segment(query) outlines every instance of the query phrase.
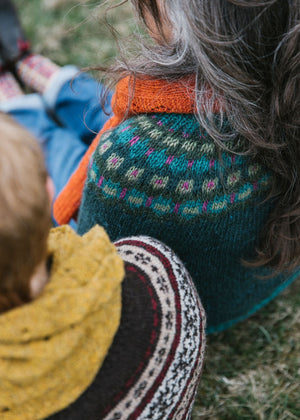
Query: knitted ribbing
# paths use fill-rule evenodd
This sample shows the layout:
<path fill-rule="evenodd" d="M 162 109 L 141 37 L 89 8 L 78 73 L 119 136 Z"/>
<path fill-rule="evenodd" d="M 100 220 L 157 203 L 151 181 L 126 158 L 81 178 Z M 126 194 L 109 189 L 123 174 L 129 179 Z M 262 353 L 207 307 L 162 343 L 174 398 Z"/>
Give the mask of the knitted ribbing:
<path fill-rule="evenodd" d="M 0 73 L 0 103 L 4 101 L 24 95 L 24 94 L 15 78 L 14 77 L 10 72 L 2 72 L 4 73 Z"/>
<path fill-rule="evenodd" d="M 17 62 L 16 66 L 16 70 L 19 77 L 25 85 L 29 87 L 33 90 L 42 94 L 44 93 L 51 80 L 56 73 L 60 70 L 60 67 L 54 63 L 46 57 L 36 54 L 33 54 L 26 56 Z"/>
<path fill-rule="evenodd" d="M 244 143 L 238 136 L 234 143 L 227 145 L 233 152 L 220 151 L 208 134 L 192 114 L 160 114 L 137 115 L 125 121 L 115 129 L 103 135 L 90 163 L 87 182 L 85 188 L 78 223 L 79 233 L 83 233 L 96 223 L 102 223 L 112 240 L 128 235 L 146 234 L 159 239 L 175 250 L 186 265 L 195 283 L 207 314 L 209 331 L 221 330 L 247 316 L 273 297 L 292 280 L 293 276 L 281 275 L 264 281 L 258 277 L 269 273 L 266 269 L 252 270 L 245 267 L 240 260 L 253 260 L 260 236 L 273 205 L 272 201 L 266 200 L 272 183 L 272 174 L 251 157 L 238 153 L 243 151 Z M 233 132 L 226 119 L 220 130 Z"/>

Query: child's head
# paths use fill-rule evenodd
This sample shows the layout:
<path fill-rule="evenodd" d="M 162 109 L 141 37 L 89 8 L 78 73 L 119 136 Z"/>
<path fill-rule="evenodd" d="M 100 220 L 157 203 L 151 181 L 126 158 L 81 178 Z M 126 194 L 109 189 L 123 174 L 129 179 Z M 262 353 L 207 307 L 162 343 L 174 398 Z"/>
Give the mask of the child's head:
<path fill-rule="evenodd" d="M 30 300 L 30 280 L 39 264 L 46 258 L 47 248 L 47 239 L 51 223 L 51 215 L 49 195 L 46 188 L 47 176 L 42 153 L 36 140 L 23 128 L 15 122 L 7 115 L 0 113 L 0 312 L 6 310 Z"/>

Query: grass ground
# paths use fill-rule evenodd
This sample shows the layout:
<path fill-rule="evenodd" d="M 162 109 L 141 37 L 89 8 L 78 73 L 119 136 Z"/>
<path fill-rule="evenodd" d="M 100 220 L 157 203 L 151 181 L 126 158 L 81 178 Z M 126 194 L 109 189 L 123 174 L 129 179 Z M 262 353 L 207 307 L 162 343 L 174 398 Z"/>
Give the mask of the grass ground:
<path fill-rule="evenodd" d="M 203 419 L 224 420 L 285 420 L 300 419 L 300 283 L 298 279 L 295 284 L 286 291 L 276 300 L 247 321 L 223 333 L 208 337 L 205 366 L 193 414 L 193 420 Z M 105 8 L 95 0 L 14 0 L 19 8 L 23 24 L 36 52 L 47 55 L 61 65 L 69 63 L 85 66 L 108 63 L 117 55 L 117 48 L 109 29 L 103 22 Z M 128 6 L 123 6 L 108 13 L 110 23 L 115 26 L 123 37 L 130 34 L 134 26 Z"/>

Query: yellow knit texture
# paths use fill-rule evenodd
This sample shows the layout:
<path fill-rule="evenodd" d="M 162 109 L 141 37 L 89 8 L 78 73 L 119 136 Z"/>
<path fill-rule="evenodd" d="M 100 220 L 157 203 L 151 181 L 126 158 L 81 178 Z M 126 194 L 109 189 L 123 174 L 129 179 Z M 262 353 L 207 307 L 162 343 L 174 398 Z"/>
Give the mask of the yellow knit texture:
<path fill-rule="evenodd" d="M 121 309 L 121 284 L 124 274 L 123 263 L 104 230 L 97 226 L 81 238 L 75 234 L 70 227 L 65 226 L 52 230 L 49 239 L 49 253 L 53 255 L 53 261 L 50 280 L 40 297 L 28 304 L 0 315 L 0 420 L 35 420 L 42 419 L 63 409 L 78 398 L 92 382 L 101 366 L 120 323 Z"/>

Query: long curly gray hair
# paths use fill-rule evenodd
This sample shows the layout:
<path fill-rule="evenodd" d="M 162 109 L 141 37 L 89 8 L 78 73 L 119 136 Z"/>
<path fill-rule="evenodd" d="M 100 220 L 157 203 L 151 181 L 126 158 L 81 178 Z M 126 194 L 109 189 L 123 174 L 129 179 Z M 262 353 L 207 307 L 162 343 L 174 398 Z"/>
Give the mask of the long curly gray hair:
<path fill-rule="evenodd" d="M 276 206 L 267 223 L 254 266 L 269 265 L 277 271 L 292 269 L 300 265 L 300 106 L 300 0 L 130 0 L 140 19 L 147 25 L 151 16 L 163 40 L 166 16 L 172 32 L 172 39 L 158 44 L 140 42 L 139 55 L 133 59 L 119 62 L 112 70 L 122 77 L 127 74 L 172 80 L 191 74 L 196 76 L 195 90 L 198 120 L 221 148 L 228 148 L 228 142 L 238 135 L 246 139 L 247 145 L 245 152 L 254 156 L 274 172 L 273 188 L 269 196 L 276 199 Z M 221 134 L 212 108 L 216 100 L 222 102 L 221 118 L 228 118 L 233 128 L 231 133 Z M 212 90 L 212 96 L 207 101 L 207 86 Z"/>

